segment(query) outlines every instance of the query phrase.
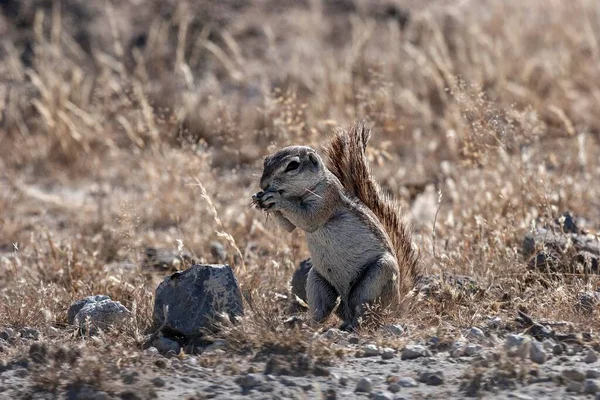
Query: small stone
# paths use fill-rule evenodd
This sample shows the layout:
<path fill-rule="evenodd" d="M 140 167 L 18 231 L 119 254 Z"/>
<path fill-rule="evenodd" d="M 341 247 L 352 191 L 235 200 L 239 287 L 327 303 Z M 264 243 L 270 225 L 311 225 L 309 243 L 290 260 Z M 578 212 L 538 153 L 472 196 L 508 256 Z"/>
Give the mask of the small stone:
<path fill-rule="evenodd" d="M 405 331 L 403 327 L 401 325 L 393 324 L 383 325 L 382 329 L 385 333 L 390 334 L 394 336 L 399 336 L 403 335 Z"/>
<path fill-rule="evenodd" d="M 567 369 L 562 372 L 562 376 L 567 379 L 573 381 L 579 382 L 583 382 L 585 379 L 585 374 L 582 372 L 576 369 Z"/>
<path fill-rule="evenodd" d="M 335 328 L 331 328 L 329 329 L 323 333 L 323 337 L 327 338 L 328 339 L 334 339 L 338 337 L 343 336 L 343 334 L 341 330 Z"/>
<path fill-rule="evenodd" d="M 472 327 L 469 331 L 467 335 L 467 338 L 471 339 L 480 340 L 485 340 L 485 336 L 484 332 L 480 329 L 476 327 Z"/>
<path fill-rule="evenodd" d="M 600 302 L 600 292 L 584 292 L 579 294 L 577 301 L 576 307 L 585 312 L 591 313 L 594 309 Z"/>
<path fill-rule="evenodd" d="M 577 393 L 581 392 L 583 388 L 583 384 L 580 382 L 574 381 L 570 381 L 566 388 L 567 393 L 568 392 Z"/>
<path fill-rule="evenodd" d="M 600 392 L 600 385 L 598 381 L 596 380 L 591 379 L 587 379 L 584 383 L 584 387 L 583 389 L 584 393 L 589 394 L 595 394 L 599 392 Z"/>
<path fill-rule="evenodd" d="M 144 353 L 147 355 L 151 356 L 159 354 L 159 352 L 157 348 L 152 346 L 144 350 Z"/>
<path fill-rule="evenodd" d="M 16 335 L 15 331 L 11 328 L 5 328 L 4 330 L 0 332 L 0 339 L 5 340 L 3 341 L 9 342 L 13 341 L 15 339 Z"/>
<path fill-rule="evenodd" d="M 542 344 L 536 341 L 535 341 L 531 343 L 529 356 L 531 360 L 532 361 L 538 364 L 543 364 L 546 362 L 547 358 L 547 353 L 546 353 Z"/>
<path fill-rule="evenodd" d="M 139 373 L 134 371 L 134 372 L 124 374 L 122 377 L 122 381 L 126 384 L 131 385 L 129 384 L 133 384 L 138 381 L 138 379 Z"/>
<path fill-rule="evenodd" d="M 434 386 L 438 386 L 443 384 L 444 382 L 443 374 L 440 370 L 436 372 L 426 372 L 422 373 L 419 377 L 419 381 L 426 384 L 427 385 Z"/>
<path fill-rule="evenodd" d="M 401 377 L 396 383 L 401 387 L 410 388 L 419 386 L 416 380 L 411 377 Z"/>
<path fill-rule="evenodd" d="M 421 345 L 406 345 L 406 347 L 402 350 L 401 357 L 402 360 L 411 360 L 422 357 L 431 357 L 432 353 L 425 347 Z"/>
<path fill-rule="evenodd" d="M 382 359 L 386 360 L 391 359 L 395 356 L 396 351 L 394 349 L 390 348 L 384 348 L 382 351 L 381 355 Z"/>
<path fill-rule="evenodd" d="M 545 339 L 542 343 L 544 350 L 552 352 L 556 343 L 551 339 Z"/>
<path fill-rule="evenodd" d="M 152 379 L 152 383 L 157 387 L 164 387 L 166 384 L 165 380 L 163 378 L 159 377 L 154 377 L 156 378 Z"/>
<path fill-rule="evenodd" d="M 165 359 L 161 358 L 159 359 L 157 359 L 154 363 L 157 367 L 163 369 L 167 367 L 167 361 Z"/>
<path fill-rule="evenodd" d="M 584 359 L 584 362 L 590 364 L 594 363 L 598 361 L 598 356 L 596 352 L 594 350 L 590 349 Z"/>
<path fill-rule="evenodd" d="M 344 376 L 341 376 L 338 381 L 341 386 L 347 386 L 348 382 L 348 378 Z"/>
<path fill-rule="evenodd" d="M 124 400 L 141 400 L 142 398 L 133 390 L 126 390 L 120 393 L 120 398 Z"/>
<path fill-rule="evenodd" d="M 472 356 L 477 354 L 482 351 L 482 346 L 477 344 L 468 344 L 463 350 L 463 354 L 466 356 Z"/>
<path fill-rule="evenodd" d="M 393 383 L 388 386 L 388 390 L 392 393 L 397 393 L 401 390 L 401 386 L 397 383 Z"/>
<path fill-rule="evenodd" d="M 27 327 L 20 330 L 20 334 L 21 338 L 26 339 L 39 340 L 40 336 L 40 331 L 36 329 L 32 328 L 27 328 Z"/>
<path fill-rule="evenodd" d="M 29 358 L 36 363 L 45 363 L 47 360 L 48 351 L 46 345 L 42 343 L 39 343 L 35 342 L 30 346 L 29 353 Z"/>
<path fill-rule="evenodd" d="M 262 381 L 258 375 L 254 374 L 248 374 L 244 376 L 238 377 L 235 381 L 241 388 L 243 393 L 246 394 L 251 390 L 262 385 Z"/>
<path fill-rule="evenodd" d="M 364 357 L 371 357 L 379 355 L 379 348 L 374 344 L 367 344 L 362 347 L 362 349 Z"/>
<path fill-rule="evenodd" d="M 332 388 L 328 388 L 327 390 L 323 392 L 323 396 L 324 400 L 337 400 L 337 392 Z"/>
<path fill-rule="evenodd" d="M 586 371 L 586 378 L 591 379 L 595 379 L 600 378 L 600 370 L 594 369 L 590 369 Z"/>
<path fill-rule="evenodd" d="M 562 354 L 563 352 L 563 348 L 560 344 L 556 344 L 552 349 L 552 351 L 553 355 L 558 356 Z"/>
<path fill-rule="evenodd" d="M 361 378 L 357 384 L 355 390 L 355 392 L 366 393 L 370 393 L 372 389 L 372 381 L 368 378 Z"/>
<path fill-rule="evenodd" d="M 523 335 L 519 334 L 509 334 L 506 336 L 505 343 L 505 349 L 508 350 L 513 350 L 520 347 L 522 345 L 526 342 L 530 340 L 529 338 Z"/>
<path fill-rule="evenodd" d="M 164 337 L 155 340 L 152 344 L 161 354 L 168 355 L 176 355 L 180 353 L 180 346 L 178 342 Z"/>
<path fill-rule="evenodd" d="M 487 327 L 491 329 L 496 329 L 500 327 L 502 323 L 502 319 L 498 316 L 497 316 L 490 318 L 487 322 Z"/>
<path fill-rule="evenodd" d="M 393 400 L 392 397 L 387 394 L 383 392 L 377 392 L 372 398 L 372 400 Z"/>

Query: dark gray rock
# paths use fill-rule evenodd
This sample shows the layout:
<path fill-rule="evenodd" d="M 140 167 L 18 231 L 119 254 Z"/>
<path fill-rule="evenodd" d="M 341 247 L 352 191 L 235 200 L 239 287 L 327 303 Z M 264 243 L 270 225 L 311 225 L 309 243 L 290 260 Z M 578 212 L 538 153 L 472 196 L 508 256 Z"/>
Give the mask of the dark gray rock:
<path fill-rule="evenodd" d="M 312 263 L 310 258 L 301 262 L 299 267 L 297 268 L 292 277 L 291 283 L 292 289 L 292 295 L 296 296 L 305 302 L 307 301 L 306 288 L 306 284 L 308 273 L 312 267 Z"/>
<path fill-rule="evenodd" d="M 356 386 L 355 391 L 355 392 L 362 393 L 370 393 L 372 390 L 372 383 L 371 379 L 364 377 L 359 380 Z"/>
<path fill-rule="evenodd" d="M 444 383 L 443 372 L 439 371 L 435 372 L 423 372 L 419 377 L 419 381 L 426 384 L 427 385 L 434 386 L 438 386 L 443 384 Z"/>
<path fill-rule="evenodd" d="M 67 322 L 72 325 L 75 324 L 75 318 L 78 312 L 86 305 L 90 303 L 98 302 L 104 300 L 110 300 L 110 297 L 105 295 L 95 295 L 89 296 L 84 298 L 80 300 L 74 301 L 69 308 L 67 316 Z"/>
<path fill-rule="evenodd" d="M 157 339 L 153 341 L 152 345 L 162 354 L 167 355 L 176 355 L 180 353 L 181 346 L 178 342 L 164 337 Z"/>
<path fill-rule="evenodd" d="M 406 347 L 402 350 L 401 355 L 401 360 L 411 360 L 422 357 L 430 357 L 432 354 L 427 348 L 421 345 L 406 345 Z"/>
<path fill-rule="evenodd" d="M 592 312 L 600 303 L 600 292 L 595 292 L 589 291 L 580 293 L 577 300 L 576 307 L 582 311 L 587 312 Z"/>
<path fill-rule="evenodd" d="M 96 302 L 89 302 L 82 307 L 76 315 L 75 318 L 74 323 L 79 326 L 82 332 L 93 334 L 97 332 L 98 329 L 104 330 L 108 328 L 122 323 L 131 316 L 130 311 L 119 302 L 107 299 Z"/>
<path fill-rule="evenodd" d="M 414 378 L 410 377 L 401 377 L 397 382 L 397 384 L 401 387 L 410 388 L 419 386 L 416 380 Z"/>
<path fill-rule="evenodd" d="M 263 382 L 260 376 L 256 374 L 246 374 L 248 375 L 238 377 L 235 381 L 241 388 L 243 394 L 247 394 L 253 389 L 260 387 L 263 383 Z"/>
<path fill-rule="evenodd" d="M 218 321 L 221 315 L 228 315 L 230 319 L 243 314 L 242 296 L 236 279 L 231 268 L 227 265 L 219 265 L 197 264 L 184 271 L 175 273 L 166 277 L 156 290 L 153 319 L 157 326 L 164 326 L 163 331 L 182 335 L 189 338 L 201 336 L 204 329 L 212 329 L 215 321 Z M 165 308 L 167 312 L 167 319 L 165 322 Z"/>
<path fill-rule="evenodd" d="M 40 336 L 40 331 L 36 329 L 27 327 L 24 328 L 20 330 L 20 334 L 21 338 L 26 339 L 39 340 Z"/>

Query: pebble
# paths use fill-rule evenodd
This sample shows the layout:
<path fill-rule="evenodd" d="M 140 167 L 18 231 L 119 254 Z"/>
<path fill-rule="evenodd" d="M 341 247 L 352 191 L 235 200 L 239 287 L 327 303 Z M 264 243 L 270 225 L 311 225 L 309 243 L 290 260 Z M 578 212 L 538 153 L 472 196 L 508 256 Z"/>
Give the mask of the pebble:
<path fill-rule="evenodd" d="M 357 384 L 354 392 L 369 393 L 372 391 L 372 381 L 368 378 L 361 378 Z"/>
<path fill-rule="evenodd" d="M 530 352 L 529 356 L 531 360 L 532 361 L 538 364 L 543 364 L 546 362 L 547 358 L 547 354 L 544 349 L 543 344 L 536 341 L 535 341 L 531 343 L 530 348 Z"/>
<path fill-rule="evenodd" d="M 152 379 L 152 383 L 157 387 L 164 387 L 166 383 L 164 379 L 160 377 L 155 377 L 157 378 Z"/>
<path fill-rule="evenodd" d="M 362 348 L 363 352 L 363 356 L 366 357 L 371 357 L 379 355 L 379 348 L 374 344 L 367 344 Z"/>
<path fill-rule="evenodd" d="M 414 378 L 410 377 L 402 377 L 395 383 L 401 387 L 409 388 L 413 387 L 417 387 L 418 385 L 417 381 Z"/>
<path fill-rule="evenodd" d="M 598 357 L 597 353 L 593 350 L 590 349 L 584 359 L 584 362 L 590 364 L 594 363 L 598 361 Z"/>
<path fill-rule="evenodd" d="M 0 339 L 10 342 L 12 340 L 16 337 L 16 335 L 15 331 L 11 328 L 6 328 L 2 331 L 0 331 Z"/>
<path fill-rule="evenodd" d="M 576 369 L 567 369 L 562 371 L 562 376 L 565 378 L 569 380 L 579 382 L 583 382 L 585 379 L 585 374 L 582 372 Z"/>
<path fill-rule="evenodd" d="M 236 378 L 235 381 L 241 388 L 243 393 L 248 393 L 252 389 L 257 387 L 261 385 L 262 381 L 258 375 L 254 374 L 247 374 L 247 375 Z"/>
<path fill-rule="evenodd" d="M 562 354 L 563 353 L 563 349 L 561 345 L 557 344 L 552 348 L 553 355 L 558 356 Z"/>
<path fill-rule="evenodd" d="M 590 369 L 586 371 L 586 378 L 593 379 L 600 378 L 600 370 L 594 369 Z"/>
<path fill-rule="evenodd" d="M 419 377 L 419 381 L 428 385 L 432 386 L 436 386 L 440 385 L 444 383 L 444 380 L 442 371 L 438 371 L 436 372 L 423 372 Z"/>
<path fill-rule="evenodd" d="M 505 349 L 510 350 L 520 347 L 522 344 L 531 339 L 523 335 L 519 334 L 509 334 L 506 336 L 505 343 Z"/>
<path fill-rule="evenodd" d="M 144 353 L 147 355 L 151 356 L 159 354 L 158 349 L 152 346 L 144 350 Z"/>
<path fill-rule="evenodd" d="M 487 322 L 487 327 L 493 329 L 499 328 L 500 327 L 502 323 L 502 319 L 498 316 L 497 316 L 490 318 Z"/>
<path fill-rule="evenodd" d="M 337 400 L 337 393 L 334 388 L 330 388 L 323 392 L 323 396 L 324 400 Z"/>
<path fill-rule="evenodd" d="M 388 386 L 388 390 L 392 393 L 397 393 L 401 390 L 401 386 L 397 383 L 393 383 Z"/>
<path fill-rule="evenodd" d="M 478 344 L 469 344 L 463 349 L 463 353 L 465 356 L 469 356 L 469 357 L 477 354 L 482 350 L 482 346 Z"/>
<path fill-rule="evenodd" d="M 162 354 L 169 355 L 175 355 L 179 354 L 180 350 L 180 346 L 178 342 L 164 337 L 157 339 L 152 343 L 155 348 Z"/>
<path fill-rule="evenodd" d="M 408 345 L 402 350 L 401 357 L 402 360 L 411 360 L 422 357 L 431 357 L 432 353 L 425 347 L 421 345 Z"/>
<path fill-rule="evenodd" d="M 392 324 L 388 324 L 390 325 L 384 325 L 382 328 L 384 332 L 391 334 L 395 336 L 400 336 L 404 334 L 405 333 L 405 329 L 400 325 Z"/>
<path fill-rule="evenodd" d="M 483 331 L 479 328 L 475 327 L 472 327 L 469 331 L 467 335 L 467 338 L 479 340 L 485 340 L 485 335 Z"/>
<path fill-rule="evenodd" d="M 577 393 L 582 391 L 583 385 L 581 382 L 571 381 L 567 386 L 566 391 L 568 392 Z"/>
<path fill-rule="evenodd" d="M 387 394 L 383 392 L 377 392 L 372 398 L 372 400 L 393 400 L 392 397 Z"/>
<path fill-rule="evenodd" d="M 587 379 L 584 384 L 584 388 L 583 389 L 584 393 L 589 394 L 595 394 L 600 392 L 600 383 L 596 380 L 591 379 Z"/>
<path fill-rule="evenodd" d="M 396 351 L 394 349 L 385 347 L 387 348 L 383 348 L 382 351 L 381 355 L 382 359 L 386 360 L 391 359 L 395 356 Z"/>
<path fill-rule="evenodd" d="M 25 339 L 39 340 L 40 336 L 40 331 L 36 329 L 27 327 L 20 330 L 20 336 Z"/>

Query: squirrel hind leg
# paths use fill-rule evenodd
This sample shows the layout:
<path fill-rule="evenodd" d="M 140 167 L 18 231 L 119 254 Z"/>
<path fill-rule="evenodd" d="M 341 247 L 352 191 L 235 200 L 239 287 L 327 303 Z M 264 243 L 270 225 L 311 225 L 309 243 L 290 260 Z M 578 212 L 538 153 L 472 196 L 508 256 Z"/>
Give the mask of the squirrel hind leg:
<path fill-rule="evenodd" d="M 311 316 L 314 321 L 319 323 L 328 318 L 336 305 L 338 295 L 334 287 L 319 274 L 313 267 L 308 273 L 306 287 L 307 300 Z"/>
<path fill-rule="evenodd" d="M 367 304 L 372 304 L 377 301 L 380 301 L 382 306 L 386 307 L 397 303 L 399 299 L 398 282 L 397 263 L 392 255 L 387 255 L 378 259 L 364 268 L 364 272 L 359 277 L 351 289 L 346 299 L 342 299 L 340 306 L 337 311 L 338 317 L 344 321 L 340 328 L 342 330 L 353 330 L 358 327 L 359 318 L 365 313 Z"/>

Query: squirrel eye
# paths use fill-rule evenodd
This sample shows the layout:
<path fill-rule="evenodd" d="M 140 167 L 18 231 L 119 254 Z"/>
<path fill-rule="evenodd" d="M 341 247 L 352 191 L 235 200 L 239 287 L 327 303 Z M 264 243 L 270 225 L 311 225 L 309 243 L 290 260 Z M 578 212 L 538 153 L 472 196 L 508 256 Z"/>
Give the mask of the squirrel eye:
<path fill-rule="evenodd" d="M 287 172 L 295 170 L 299 167 L 300 163 L 296 161 L 291 161 L 287 166 L 285 170 L 285 172 Z"/>

